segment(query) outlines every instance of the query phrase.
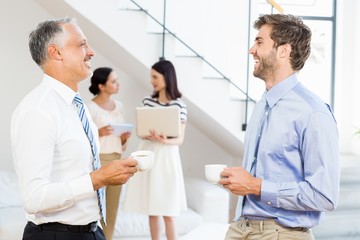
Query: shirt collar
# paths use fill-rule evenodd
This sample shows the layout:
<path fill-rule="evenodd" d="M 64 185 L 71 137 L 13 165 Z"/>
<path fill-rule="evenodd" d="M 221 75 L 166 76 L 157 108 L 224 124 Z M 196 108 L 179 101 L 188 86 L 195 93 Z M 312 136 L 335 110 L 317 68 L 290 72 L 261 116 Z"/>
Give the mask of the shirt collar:
<path fill-rule="evenodd" d="M 80 94 L 77 92 L 75 92 L 70 88 L 66 85 L 50 76 L 46 74 L 44 74 L 43 81 L 44 82 L 58 93 L 61 98 L 67 103 L 65 104 L 71 105 L 74 98 L 76 94 Z"/>
<path fill-rule="evenodd" d="M 284 80 L 272 87 L 269 91 L 265 92 L 264 96 L 271 109 L 284 95 L 298 84 L 299 84 L 296 73 L 295 73 L 293 74 Z"/>

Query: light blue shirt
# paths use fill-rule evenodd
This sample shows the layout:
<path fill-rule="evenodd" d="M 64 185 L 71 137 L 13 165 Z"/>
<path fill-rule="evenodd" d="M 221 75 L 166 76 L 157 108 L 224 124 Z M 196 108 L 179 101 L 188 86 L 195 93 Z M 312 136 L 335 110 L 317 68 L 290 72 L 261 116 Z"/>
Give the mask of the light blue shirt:
<path fill-rule="evenodd" d="M 279 224 L 289 227 L 313 227 L 319 223 L 322 212 L 334 210 L 338 202 L 340 174 L 337 125 L 329 106 L 308 90 L 297 80 L 297 76 L 295 74 L 274 86 L 268 91 L 264 93 L 263 97 L 256 105 L 246 132 L 243 167 L 253 174 L 262 179 L 261 196 L 249 195 L 239 198 L 236 213 L 235 221 L 244 216 L 250 219 L 275 219 Z M 260 123 L 267 103 L 268 107 L 265 113 L 263 129 L 260 136 Z M 258 138 L 260 138 L 257 157 L 255 153 Z"/>

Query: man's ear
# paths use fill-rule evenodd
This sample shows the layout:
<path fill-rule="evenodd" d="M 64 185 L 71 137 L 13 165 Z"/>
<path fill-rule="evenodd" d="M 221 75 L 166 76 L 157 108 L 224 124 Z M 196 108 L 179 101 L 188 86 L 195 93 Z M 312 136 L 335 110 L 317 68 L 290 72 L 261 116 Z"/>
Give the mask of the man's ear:
<path fill-rule="evenodd" d="M 280 46 L 279 45 L 280 51 L 279 50 L 280 57 L 290 57 L 291 53 L 291 51 L 292 49 L 290 44 L 284 44 Z"/>
<path fill-rule="evenodd" d="M 54 44 L 50 44 L 48 48 L 48 54 L 50 59 L 56 60 L 60 60 L 60 61 L 62 60 L 62 56 L 60 51 L 58 47 L 55 45 Z"/>

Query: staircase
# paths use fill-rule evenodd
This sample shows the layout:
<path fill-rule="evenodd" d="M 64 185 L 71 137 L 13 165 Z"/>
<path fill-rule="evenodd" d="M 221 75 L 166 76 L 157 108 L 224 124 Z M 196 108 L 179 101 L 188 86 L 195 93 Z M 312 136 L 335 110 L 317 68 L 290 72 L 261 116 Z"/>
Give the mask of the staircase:
<path fill-rule="evenodd" d="M 325 218 L 321 221 L 320 225 L 314 228 L 313 230 L 316 240 L 360 240 L 360 156 L 355 156 L 350 154 L 348 155 L 341 155 L 341 181 L 339 201 L 337 209 L 335 211 L 326 213 Z"/>
<path fill-rule="evenodd" d="M 150 66 L 157 61 L 161 55 L 162 37 L 161 33 L 148 32 L 147 27 L 151 19 L 142 11 L 137 10 L 119 10 L 119 0 L 100 1 L 96 0 L 87 0 L 85 5 L 82 1 L 74 0 L 56 0 L 52 1 L 42 0 L 34 0 L 56 17 L 73 16 L 77 18 L 83 30 L 90 41 L 91 45 L 140 84 L 151 90 L 148 82 Z M 172 35 L 166 34 L 166 58 L 174 63 L 179 80 L 178 84 L 189 111 L 193 113 L 189 115 L 189 122 L 229 153 L 234 156 L 242 156 L 243 148 L 243 137 L 242 124 L 245 118 L 245 101 L 231 99 L 230 94 L 233 89 L 227 80 L 207 75 L 209 72 L 201 58 L 194 56 L 180 56 L 176 55 L 177 41 Z M 254 104 L 250 104 L 249 109 L 250 113 Z M 206 124 L 203 123 L 206 118 Z"/>

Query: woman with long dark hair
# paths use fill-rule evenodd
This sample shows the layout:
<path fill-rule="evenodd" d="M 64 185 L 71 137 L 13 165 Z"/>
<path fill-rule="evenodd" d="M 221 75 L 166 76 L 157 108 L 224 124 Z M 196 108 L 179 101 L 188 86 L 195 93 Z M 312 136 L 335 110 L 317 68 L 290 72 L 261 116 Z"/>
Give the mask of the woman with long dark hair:
<path fill-rule="evenodd" d="M 133 180 L 127 186 L 124 205 L 125 211 L 132 211 L 148 215 L 151 235 L 152 240 L 160 240 L 162 235 L 161 228 L 161 217 L 164 221 L 167 240 L 173 240 L 178 238 L 175 225 L 175 217 L 179 215 L 181 211 L 187 209 L 185 190 L 181 161 L 179 151 L 179 146 L 183 143 L 187 116 L 187 111 L 185 103 L 181 99 L 181 94 L 177 86 L 177 81 L 175 69 L 172 63 L 166 60 L 161 60 L 153 65 L 151 69 L 151 83 L 154 90 L 152 96 L 147 96 L 142 100 L 143 106 L 152 107 L 171 107 L 176 106 L 180 108 L 181 134 L 177 137 L 169 137 L 154 131 L 150 131 L 148 136 L 144 137 L 141 142 L 139 148 L 141 150 L 150 150 L 154 152 L 154 163 L 151 170 L 139 173 L 135 175 Z"/>

